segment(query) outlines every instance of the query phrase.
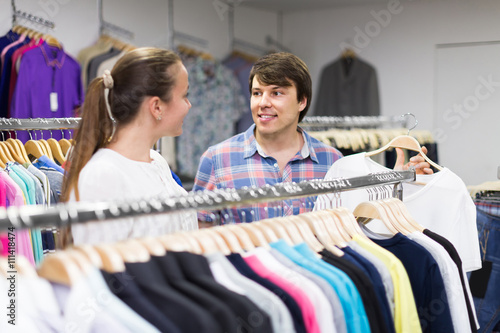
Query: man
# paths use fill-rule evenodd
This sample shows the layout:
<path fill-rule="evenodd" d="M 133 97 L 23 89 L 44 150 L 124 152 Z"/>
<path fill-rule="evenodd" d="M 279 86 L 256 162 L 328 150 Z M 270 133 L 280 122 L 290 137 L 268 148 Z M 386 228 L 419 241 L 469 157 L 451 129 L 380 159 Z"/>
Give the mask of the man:
<path fill-rule="evenodd" d="M 245 186 L 256 186 L 273 185 L 284 182 L 298 182 L 314 179 L 323 179 L 332 164 L 343 156 L 338 150 L 313 138 L 298 126 L 308 111 L 311 102 L 312 92 L 311 78 L 306 64 L 293 54 L 283 52 L 266 55 L 257 61 L 250 72 L 249 85 L 251 96 L 251 110 L 254 123 L 248 130 L 211 147 L 202 155 L 193 190 L 213 190 L 217 188 L 232 188 L 239 189 Z M 312 210 L 314 203 L 309 199 L 296 199 L 278 203 L 266 203 L 244 208 L 234 209 L 221 212 L 221 221 L 250 222 L 271 217 L 295 214 Z M 198 219 L 203 222 L 211 222 L 214 217 L 200 212 Z"/>

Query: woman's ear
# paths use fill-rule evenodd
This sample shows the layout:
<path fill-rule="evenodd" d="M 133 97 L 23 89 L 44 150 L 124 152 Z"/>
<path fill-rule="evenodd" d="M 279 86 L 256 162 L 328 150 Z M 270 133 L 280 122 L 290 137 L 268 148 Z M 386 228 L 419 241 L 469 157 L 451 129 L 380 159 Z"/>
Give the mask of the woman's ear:
<path fill-rule="evenodd" d="M 150 112 L 154 119 L 159 120 L 161 120 L 162 114 L 163 114 L 162 107 L 161 99 L 159 97 L 155 96 L 156 97 L 150 97 L 149 101 L 147 102 L 148 104 L 148 108 Z"/>

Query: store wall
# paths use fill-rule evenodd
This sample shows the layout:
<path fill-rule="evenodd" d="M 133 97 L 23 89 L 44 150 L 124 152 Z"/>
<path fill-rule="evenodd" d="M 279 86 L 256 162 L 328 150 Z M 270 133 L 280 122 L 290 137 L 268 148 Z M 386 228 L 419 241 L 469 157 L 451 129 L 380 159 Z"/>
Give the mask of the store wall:
<path fill-rule="evenodd" d="M 375 2 L 371 5 L 355 5 L 336 8 L 283 13 L 282 43 L 308 63 L 316 89 L 322 67 L 340 55 L 342 44 L 348 42 L 356 48 L 360 57 L 374 66 L 378 73 L 382 115 L 399 115 L 410 112 L 417 116 L 419 122 L 418 129 L 431 129 L 439 143 L 441 164 L 459 172 L 468 184 L 495 179 L 496 167 L 500 165 L 500 147 L 495 140 L 484 140 L 484 119 L 492 119 L 486 131 L 495 132 L 492 124 L 499 123 L 500 117 L 494 103 L 481 103 L 468 114 L 458 112 L 453 105 L 466 103 L 468 97 L 473 97 L 480 78 L 493 81 L 492 97 L 499 95 L 496 82 L 500 82 L 495 72 L 479 68 L 476 75 L 454 80 L 443 81 L 439 76 L 447 59 L 442 57 L 440 51 L 446 48 L 443 44 L 498 41 L 500 2 L 488 0 L 452 0 L 430 1 L 389 0 Z M 76 56 L 79 50 L 92 44 L 98 37 L 97 1 L 61 0 L 15 0 L 18 9 L 55 21 L 57 30 L 50 32 L 61 41 L 68 53 Z M 132 31 L 136 36 L 130 42 L 138 46 L 168 47 L 168 0 L 104 0 L 104 20 Z M 174 0 L 174 25 L 176 30 L 204 39 L 209 43 L 205 50 L 220 60 L 230 53 L 228 12 L 222 1 L 190 0 Z M 244 1 L 236 1 L 234 33 L 235 37 L 264 47 L 266 34 L 278 39 L 278 13 L 247 8 Z M 0 1 L 0 35 L 11 27 L 11 12 L 10 1 Z M 500 58 L 500 54 L 491 52 L 489 60 L 493 63 Z M 478 161 L 487 162 L 488 166 L 477 173 Z M 466 50 L 471 56 L 469 65 L 474 66 L 475 59 L 471 50 Z M 463 125 L 456 127 L 458 117 Z M 453 59 L 453 52 L 444 52 Z M 444 70 L 453 71 L 448 65 Z M 468 57 L 459 64 L 467 63 Z M 187 42 L 178 42 L 197 47 Z"/>
<path fill-rule="evenodd" d="M 382 115 L 399 115 L 410 112 L 416 115 L 419 122 L 418 129 L 431 129 L 439 143 L 440 162 L 454 171 L 469 185 L 496 179 L 500 158 L 500 121 L 499 104 L 492 101 L 500 97 L 500 75 L 497 69 L 500 65 L 500 53 L 493 47 L 486 52 L 473 42 L 485 42 L 498 43 L 500 27 L 500 2 L 486 0 L 474 1 L 443 0 L 439 1 L 406 1 L 390 0 L 372 5 L 355 6 L 326 10 L 291 13 L 284 16 L 283 42 L 309 65 L 315 89 L 319 81 L 321 69 L 336 58 L 341 52 L 342 43 L 349 42 L 358 49 L 359 57 L 372 64 L 378 73 Z M 455 80 L 437 80 L 445 71 L 454 71 L 457 75 Z M 456 52 L 441 52 L 448 48 L 454 48 Z M 443 66 L 453 60 L 455 67 Z M 454 61 L 457 55 L 462 55 L 460 61 Z M 452 43 L 467 43 L 471 44 L 445 45 Z M 444 59 L 441 53 L 449 57 Z"/>
<path fill-rule="evenodd" d="M 54 22 L 56 26 L 55 31 L 48 31 L 62 42 L 67 52 L 75 57 L 81 49 L 94 43 L 99 34 L 99 24 L 97 6 L 97 1 L 63 0 L 16 0 L 17 9 L 39 16 Z M 174 24 L 175 30 L 206 40 L 207 48 L 182 40 L 176 40 L 176 44 L 182 43 L 195 48 L 211 53 L 215 58 L 222 59 L 230 53 L 228 10 L 220 1 L 190 0 L 175 0 L 173 4 L 174 12 Z M 136 37 L 128 42 L 138 46 L 146 46 L 169 47 L 168 30 L 169 7 L 167 0 L 103 0 L 103 15 L 105 20 L 133 32 Z M 277 14 L 272 12 L 250 9 L 239 6 L 235 9 L 234 32 L 235 37 L 258 45 L 265 46 L 265 36 L 270 35 L 276 38 L 277 28 Z M 0 1 L 0 34 L 5 33 L 12 25 L 12 14 L 10 1 Z M 21 19 L 20 23 L 35 28 L 36 26 Z M 252 24 L 254 17 L 259 17 L 259 25 Z"/>

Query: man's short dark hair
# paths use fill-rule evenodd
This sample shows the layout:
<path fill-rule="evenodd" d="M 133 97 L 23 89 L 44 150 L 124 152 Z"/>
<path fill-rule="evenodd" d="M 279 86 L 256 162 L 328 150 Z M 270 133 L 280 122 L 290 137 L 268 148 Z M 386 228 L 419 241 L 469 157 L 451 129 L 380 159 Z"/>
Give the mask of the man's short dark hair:
<path fill-rule="evenodd" d="M 259 82 L 266 85 L 275 85 L 285 87 L 291 86 L 292 81 L 297 90 L 297 97 L 300 102 L 304 97 L 307 98 L 307 103 L 304 109 L 300 114 L 299 118 L 299 122 L 305 117 L 310 105 L 312 97 L 312 81 L 306 64 L 299 58 L 291 53 L 283 52 L 279 52 L 266 55 L 262 57 L 254 64 L 250 73 L 249 82 L 249 89 L 252 94 L 252 85 L 255 75 Z"/>

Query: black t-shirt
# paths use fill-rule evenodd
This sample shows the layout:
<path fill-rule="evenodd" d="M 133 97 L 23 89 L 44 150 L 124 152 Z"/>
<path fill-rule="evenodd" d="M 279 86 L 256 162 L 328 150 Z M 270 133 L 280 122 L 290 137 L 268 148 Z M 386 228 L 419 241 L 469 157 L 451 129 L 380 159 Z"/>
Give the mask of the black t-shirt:
<path fill-rule="evenodd" d="M 378 300 L 370 280 L 356 265 L 341 257 L 336 256 L 327 250 L 325 249 L 319 253 L 324 261 L 336 267 L 346 273 L 355 285 L 360 295 L 366 312 L 370 327 L 371 332 L 376 333 L 378 332 L 383 333 L 390 332 L 386 325 Z"/>
<path fill-rule="evenodd" d="M 245 296 L 236 293 L 228 289 L 216 281 L 213 276 L 207 259 L 203 256 L 187 252 L 169 252 L 169 255 L 175 257 L 184 274 L 189 281 L 202 288 L 230 307 L 233 312 L 235 312 L 238 326 L 238 332 L 244 333 L 247 332 L 272 333 L 273 330 L 270 317 Z"/>
<path fill-rule="evenodd" d="M 212 315 L 205 309 L 190 299 L 167 284 L 161 272 L 155 262 L 150 261 L 143 263 L 125 263 L 126 270 L 137 284 L 147 299 L 169 319 L 184 332 L 204 332 L 209 333 L 221 331 L 221 327 Z"/>
<path fill-rule="evenodd" d="M 462 262 L 460 257 L 457 251 L 451 242 L 444 237 L 431 231 L 427 229 L 424 229 L 423 233 L 427 236 L 443 246 L 443 247 L 448 253 L 456 265 L 458 269 L 464 295 L 465 299 L 472 333 L 477 333 L 478 329 L 475 322 L 473 308 L 467 293 L 465 283 L 466 283 L 463 272 Z"/>
<path fill-rule="evenodd" d="M 101 273 L 112 293 L 115 295 L 139 315 L 161 331 L 162 332 L 172 332 L 181 333 L 181 330 L 167 317 L 150 302 L 144 295 L 135 282 L 133 277 L 132 277 L 126 272 L 120 272 L 111 274 L 101 270 Z"/>

